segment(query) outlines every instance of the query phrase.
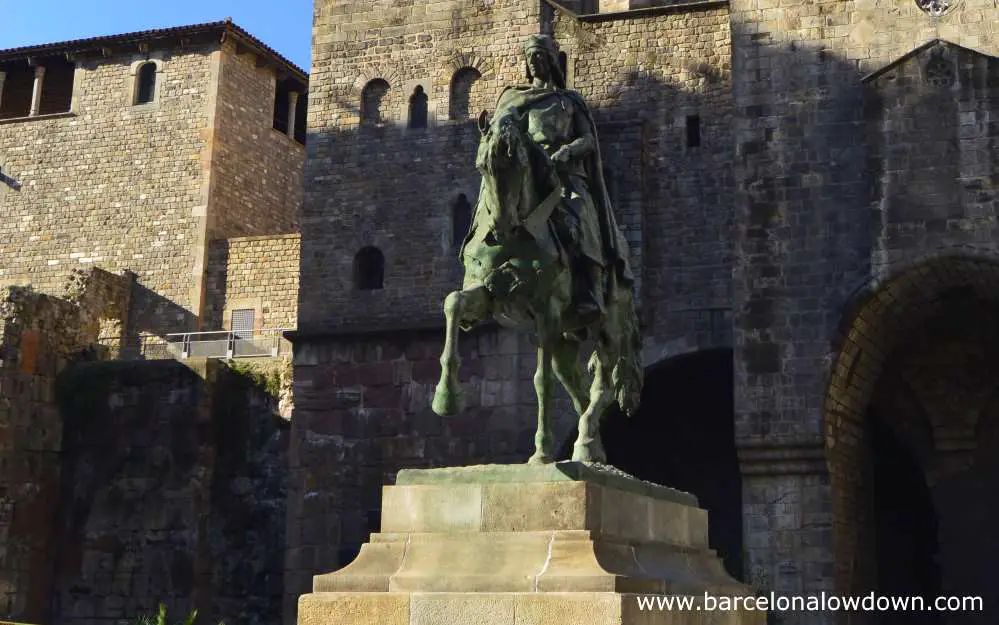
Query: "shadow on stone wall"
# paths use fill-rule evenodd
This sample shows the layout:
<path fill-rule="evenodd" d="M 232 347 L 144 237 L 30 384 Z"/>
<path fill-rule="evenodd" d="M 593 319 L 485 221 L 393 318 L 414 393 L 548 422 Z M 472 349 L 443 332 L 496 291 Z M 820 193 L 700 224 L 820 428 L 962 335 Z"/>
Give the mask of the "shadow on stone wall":
<path fill-rule="evenodd" d="M 733 21 L 736 167 L 735 341 L 736 437 L 742 454 L 748 571 L 761 573 L 766 586 L 786 595 L 832 590 L 851 596 L 880 591 L 905 579 L 885 579 L 898 567 L 878 559 L 874 505 L 876 483 L 864 384 L 873 385 L 878 375 L 866 364 L 879 358 L 889 328 L 903 327 L 916 310 L 897 307 L 891 319 L 871 312 L 850 329 L 851 342 L 837 325 L 857 318 L 846 309 L 854 290 L 890 275 L 904 261 L 973 248 L 994 249 L 996 159 L 985 146 L 994 145 L 999 128 L 986 122 L 994 115 L 998 82 L 994 58 L 934 40 L 898 60 L 889 58 L 877 75 L 865 76 L 860 61 L 836 54 L 833 46 L 853 45 L 828 34 L 826 42 L 777 41 L 801 33 L 779 31 L 779 25 Z M 848 410 L 825 401 L 834 370 L 855 382 L 846 385 L 850 415 L 824 409 Z M 940 281 L 926 272 L 913 280 L 929 290 Z M 962 514 L 983 514 L 980 503 L 968 497 Z M 907 300 L 896 292 L 897 284 L 882 301 Z M 907 328 L 904 341 L 919 341 L 914 327 Z M 905 510 L 884 510 L 893 500 L 881 501 L 882 514 L 900 514 Z M 862 613 L 854 623 L 882 622 Z M 932 65 L 939 59 L 946 61 L 942 77 Z M 967 565 L 977 557 L 969 550 L 960 556 Z M 918 307 L 927 308 L 938 298 L 924 299 Z M 897 482 L 896 489 L 917 488 L 910 483 Z M 966 583 L 954 593 L 963 594 L 974 587 Z M 756 449 L 765 461 L 748 460 Z M 829 21 L 849 18 L 848 9 Z M 847 617 L 828 614 L 824 623 Z M 822 465 L 813 460 L 822 449 Z M 922 517 L 916 525 L 934 522 Z"/>
<path fill-rule="evenodd" d="M 167 333 L 187 332 L 194 331 L 197 326 L 197 316 L 185 307 L 163 296 L 138 282 L 135 282 L 132 288 L 132 303 L 126 344 L 121 351 L 126 358 L 143 358 L 144 349 L 149 349 L 142 341 L 142 336 L 156 337 L 162 339 Z M 155 351 L 151 358 L 163 358 L 163 352 Z"/>
<path fill-rule="evenodd" d="M 226 239 L 211 240 L 209 247 L 205 287 L 206 300 L 205 305 L 205 318 L 201 328 L 206 331 L 225 328 L 225 308 L 228 288 L 227 272 L 230 261 L 230 241 Z"/>
<path fill-rule="evenodd" d="M 0 555 L 0 616 L 14 620 L 38 623 L 48 622 L 51 615 L 50 597 L 54 559 L 58 551 L 54 539 L 54 515 L 60 484 L 59 456 L 63 428 L 54 397 L 54 386 L 57 373 L 97 339 L 98 325 L 95 318 L 79 307 L 63 300 L 34 292 L 30 287 L 9 287 L 0 291 Z"/>
<path fill-rule="evenodd" d="M 56 574 L 53 593 L 57 623 L 90 623 L 97 619 L 123 620 L 154 612 L 161 601 L 172 615 L 199 611 L 198 623 L 274 623 L 279 617 L 282 585 L 288 437 L 286 422 L 277 415 L 276 400 L 218 361 L 196 362 L 190 367 L 174 361 L 83 363 L 70 367 L 59 376 L 58 395 L 64 427 L 61 469 L 62 491 L 58 505 Z"/>

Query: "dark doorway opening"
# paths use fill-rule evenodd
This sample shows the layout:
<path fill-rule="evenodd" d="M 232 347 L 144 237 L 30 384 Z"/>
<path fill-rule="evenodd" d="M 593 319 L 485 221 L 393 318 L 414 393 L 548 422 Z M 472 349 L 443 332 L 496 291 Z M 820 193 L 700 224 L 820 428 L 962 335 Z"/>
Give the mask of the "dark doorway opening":
<path fill-rule="evenodd" d="M 941 574 L 938 562 L 938 523 L 932 496 L 915 453 L 901 441 L 894 430 L 872 409 L 868 414 L 873 462 L 873 485 L 877 595 L 888 597 L 923 597 L 929 606 L 941 593 Z M 884 625 L 936 625 L 944 623 L 941 612 L 891 611 L 881 613 L 877 622 Z"/>
<path fill-rule="evenodd" d="M 701 507 L 708 511 L 710 544 L 717 551 L 729 573 L 743 581 L 742 486 L 734 433 L 733 356 L 731 349 L 716 349 L 684 355 L 663 361 L 647 369 L 640 410 L 630 419 L 618 414 L 609 415 L 601 431 L 610 463 L 639 478 L 689 492 L 698 497 Z"/>

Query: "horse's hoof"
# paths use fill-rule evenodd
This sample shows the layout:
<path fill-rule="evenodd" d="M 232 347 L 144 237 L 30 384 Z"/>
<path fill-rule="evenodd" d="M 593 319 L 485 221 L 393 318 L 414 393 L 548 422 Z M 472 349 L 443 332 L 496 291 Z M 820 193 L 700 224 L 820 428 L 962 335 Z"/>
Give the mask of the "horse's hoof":
<path fill-rule="evenodd" d="M 550 464 L 554 462 L 554 459 L 552 455 L 539 452 L 535 452 L 528 460 L 528 464 L 535 465 Z"/>
<path fill-rule="evenodd" d="M 449 391 L 445 388 L 438 387 L 435 392 L 431 407 L 435 414 L 443 417 L 452 416 L 464 410 L 464 402 L 460 393 L 454 393 Z"/>
<path fill-rule="evenodd" d="M 590 464 L 606 464 L 606 457 L 602 449 L 592 450 L 590 445 L 575 445 L 573 454 L 572 461 Z"/>

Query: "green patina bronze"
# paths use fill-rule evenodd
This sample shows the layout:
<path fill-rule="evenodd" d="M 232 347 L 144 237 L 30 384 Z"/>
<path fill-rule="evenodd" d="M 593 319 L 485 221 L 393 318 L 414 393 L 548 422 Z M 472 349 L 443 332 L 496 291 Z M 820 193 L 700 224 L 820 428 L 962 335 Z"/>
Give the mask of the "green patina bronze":
<path fill-rule="evenodd" d="M 617 224 L 605 184 L 595 123 L 582 95 L 566 88 L 558 63 L 558 47 L 550 36 L 537 34 L 524 45 L 529 85 L 507 88 L 501 95 L 491 122 L 484 111 L 478 120 L 482 136 L 475 163 L 483 178 L 472 225 L 460 252 L 465 274 L 462 289 L 448 295 L 443 305 L 447 324 L 441 377 L 431 406 L 438 415 L 452 415 L 464 409 L 458 375 L 457 334 L 492 318 L 502 325 L 532 335 L 538 346 L 538 365 L 534 380 L 539 403 L 536 449 L 529 463 L 553 463 L 554 442 L 551 430 L 552 402 L 555 378 L 565 387 L 580 418 L 572 459 L 579 462 L 606 462 L 599 434 L 599 422 L 615 402 L 630 416 L 637 408 L 642 387 L 641 340 L 632 294 L 634 279 L 628 262 L 628 247 Z M 591 339 L 594 346 L 588 368 L 593 377 L 587 393 L 580 358 L 581 345 Z"/>

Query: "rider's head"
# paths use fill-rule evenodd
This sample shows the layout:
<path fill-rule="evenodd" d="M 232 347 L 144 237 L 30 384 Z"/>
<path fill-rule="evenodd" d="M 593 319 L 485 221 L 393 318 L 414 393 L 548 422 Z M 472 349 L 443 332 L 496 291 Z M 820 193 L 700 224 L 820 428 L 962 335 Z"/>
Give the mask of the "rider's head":
<path fill-rule="evenodd" d="M 524 49 L 526 60 L 528 81 L 533 82 L 536 77 L 546 82 L 551 82 L 561 88 L 565 88 L 565 81 L 559 61 L 558 46 L 554 39 L 549 35 L 533 35 L 525 42 Z"/>

